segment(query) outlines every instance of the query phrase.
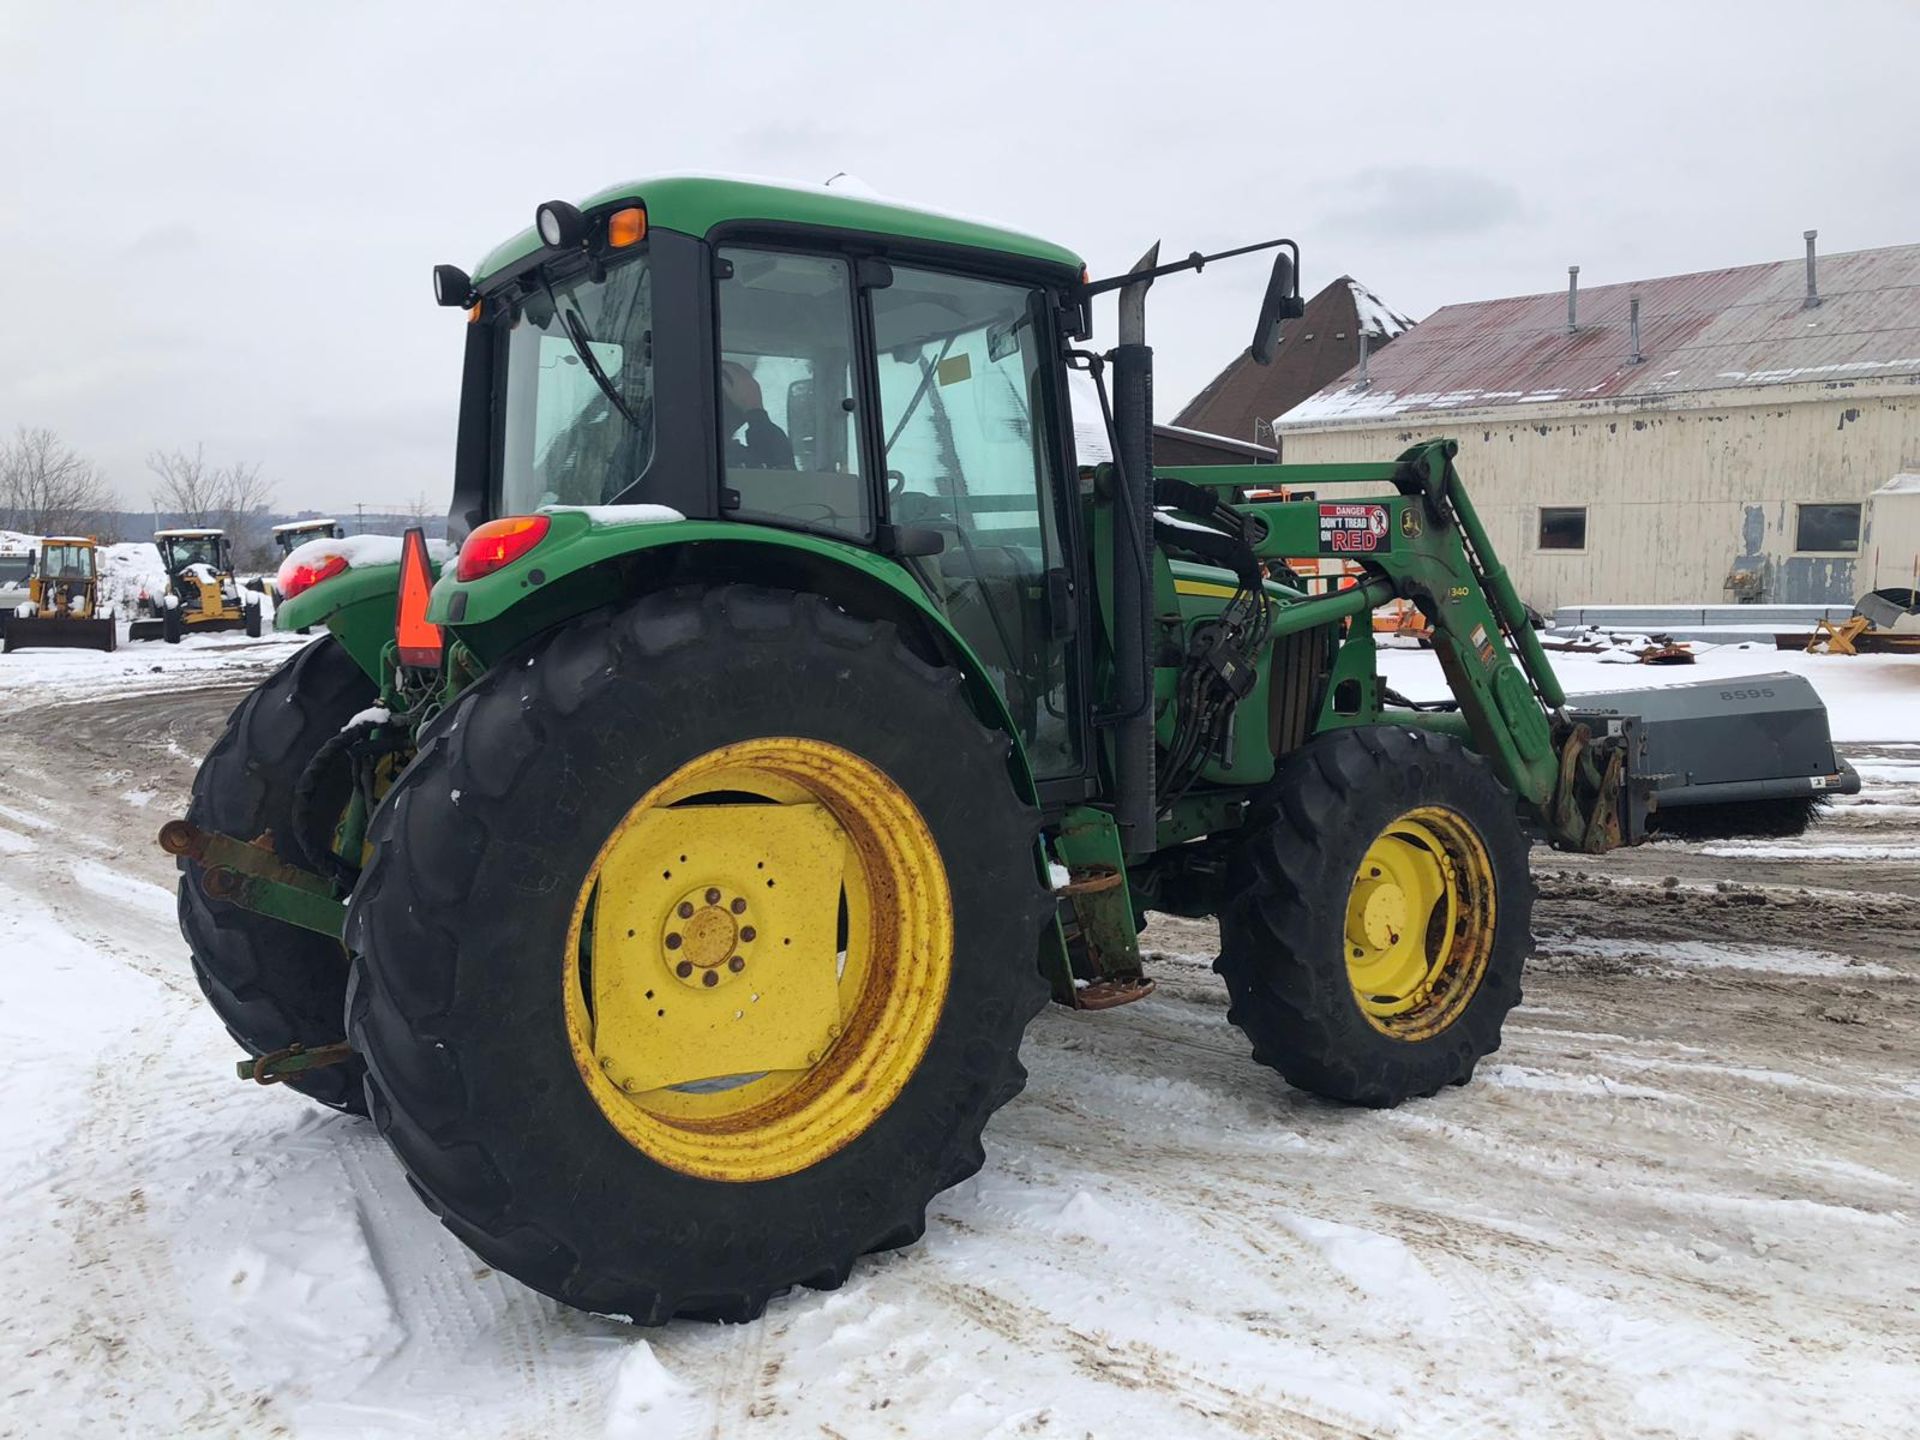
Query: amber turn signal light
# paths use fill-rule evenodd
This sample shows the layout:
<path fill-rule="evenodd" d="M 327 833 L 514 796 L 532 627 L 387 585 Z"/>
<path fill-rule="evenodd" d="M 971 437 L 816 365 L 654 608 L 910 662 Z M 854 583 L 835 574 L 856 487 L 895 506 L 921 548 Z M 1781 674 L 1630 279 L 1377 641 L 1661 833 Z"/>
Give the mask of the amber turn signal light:
<path fill-rule="evenodd" d="M 647 218 L 645 208 L 635 206 L 615 211 L 607 219 L 607 240 L 610 248 L 625 248 L 637 243 L 645 237 L 647 228 Z"/>

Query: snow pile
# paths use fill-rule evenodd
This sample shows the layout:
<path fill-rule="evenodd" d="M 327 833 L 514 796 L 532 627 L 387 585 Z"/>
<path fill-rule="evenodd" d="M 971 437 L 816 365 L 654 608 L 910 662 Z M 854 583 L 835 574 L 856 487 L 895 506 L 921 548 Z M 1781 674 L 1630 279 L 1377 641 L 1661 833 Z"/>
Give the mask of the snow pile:
<path fill-rule="evenodd" d="M 699 1418 L 707 1407 L 696 1402 L 691 1388 L 668 1370 L 645 1340 L 635 1341 L 613 1367 L 613 1378 L 604 1430 L 605 1440 L 651 1440 L 676 1433 Z"/>
<path fill-rule="evenodd" d="M 331 1206 L 305 1213 L 280 1213 L 277 1206 L 270 1222 L 254 1226 L 224 1254 L 186 1272 L 197 1309 L 227 1318 L 210 1336 L 239 1381 L 277 1393 L 322 1400 L 351 1391 L 393 1354 L 405 1337 L 355 1211 Z M 238 1198 L 199 1188 L 188 1196 L 199 1205 L 224 1206 Z M 275 1177 L 260 1171 L 250 1182 L 255 1203 L 269 1194 Z"/>
<path fill-rule="evenodd" d="M 104 598 L 115 606 L 119 616 L 130 616 L 142 591 L 153 597 L 160 596 L 167 586 L 167 575 L 158 547 L 149 541 L 119 543 L 101 547 L 98 554 Z"/>

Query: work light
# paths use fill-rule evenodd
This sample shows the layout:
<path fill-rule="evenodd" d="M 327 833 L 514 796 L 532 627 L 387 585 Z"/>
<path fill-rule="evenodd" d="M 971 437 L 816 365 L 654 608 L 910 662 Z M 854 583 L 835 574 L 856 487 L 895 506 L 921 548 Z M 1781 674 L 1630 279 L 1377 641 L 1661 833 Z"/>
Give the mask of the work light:
<path fill-rule="evenodd" d="M 543 243 L 552 248 L 570 248 L 580 242 L 585 230 L 585 221 L 581 211 L 570 203 L 556 200 L 542 203 L 536 210 L 536 229 Z"/>

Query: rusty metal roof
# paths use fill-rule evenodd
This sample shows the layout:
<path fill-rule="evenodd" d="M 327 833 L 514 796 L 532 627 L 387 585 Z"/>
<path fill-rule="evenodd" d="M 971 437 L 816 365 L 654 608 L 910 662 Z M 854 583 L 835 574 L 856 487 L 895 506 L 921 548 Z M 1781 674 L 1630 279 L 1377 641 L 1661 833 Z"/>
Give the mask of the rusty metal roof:
<path fill-rule="evenodd" d="M 1665 394 L 1797 383 L 1920 377 L 1920 244 L 1821 256 L 1816 271 L 1821 305 L 1807 308 L 1804 259 L 1587 288 L 1578 293 L 1577 331 L 1566 330 L 1566 291 L 1446 306 L 1371 361 L 1368 387 L 1360 390 L 1351 371 L 1287 412 L 1275 423 L 1282 428 L 1524 404 L 1574 404 L 1621 399 L 1652 401 Z M 1630 299 L 1639 296 L 1642 363 L 1631 363 Z"/>

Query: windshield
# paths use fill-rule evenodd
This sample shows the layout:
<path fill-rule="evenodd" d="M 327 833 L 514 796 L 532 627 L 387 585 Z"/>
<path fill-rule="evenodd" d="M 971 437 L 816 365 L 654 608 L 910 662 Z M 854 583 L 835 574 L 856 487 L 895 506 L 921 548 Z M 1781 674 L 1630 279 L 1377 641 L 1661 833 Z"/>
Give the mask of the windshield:
<path fill-rule="evenodd" d="M 333 524 L 317 524 L 306 528 L 275 531 L 275 538 L 283 555 L 290 555 L 294 549 L 312 540 L 342 537 L 339 528 Z"/>
<path fill-rule="evenodd" d="M 64 580 L 83 580 L 93 578 L 93 550 L 89 546 L 52 544 L 46 547 L 42 564 L 42 574 L 49 579 Z"/>
<path fill-rule="evenodd" d="M 499 511 L 502 515 L 527 513 L 549 504 L 605 504 L 631 487 L 645 473 L 653 452 L 650 262 L 641 257 L 609 269 L 601 282 L 588 279 L 541 289 L 517 299 L 508 327 Z"/>
<path fill-rule="evenodd" d="M 167 565 L 170 572 L 177 573 L 190 565 L 201 564 L 216 570 L 223 569 L 221 553 L 222 539 L 218 537 L 193 537 L 189 538 L 173 538 L 166 541 Z"/>

